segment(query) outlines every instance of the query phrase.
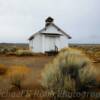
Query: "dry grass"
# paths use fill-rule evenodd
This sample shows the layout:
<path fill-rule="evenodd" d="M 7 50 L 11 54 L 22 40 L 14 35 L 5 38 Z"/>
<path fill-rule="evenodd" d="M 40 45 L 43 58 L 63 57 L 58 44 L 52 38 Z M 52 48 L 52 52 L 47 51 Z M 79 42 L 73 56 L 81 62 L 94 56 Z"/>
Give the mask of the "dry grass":
<path fill-rule="evenodd" d="M 1 76 L 0 77 L 0 78 L 2 81 L 5 80 L 9 83 L 7 84 L 11 84 L 13 86 L 20 88 L 22 87 L 22 83 L 25 82 L 26 79 L 30 77 L 28 76 L 31 75 L 32 69 L 28 67 L 24 66 L 12 66 L 8 68 L 3 65 L 1 65 L 0 68 L 0 73 L 1 71 L 0 75 L 3 75 Z"/>
<path fill-rule="evenodd" d="M 47 89 L 50 88 L 48 89 L 53 89 L 56 95 L 59 92 L 56 92 L 60 89 L 71 92 L 77 92 L 88 91 L 90 90 L 89 86 L 93 86 L 91 85 L 95 84 L 96 80 L 95 77 L 96 79 L 96 73 L 95 75 L 96 71 L 95 68 L 92 64 L 88 57 L 86 57 L 86 55 L 81 52 L 81 51 L 73 49 L 68 49 L 64 48 L 66 49 L 61 50 L 61 54 L 60 52 L 59 55 L 50 63 L 46 65 L 42 73 L 41 85 L 45 88 Z"/>
<path fill-rule="evenodd" d="M 31 69 L 25 66 L 11 66 L 8 70 L 7 75 L 10 76 L 10 75 L 13 76 L 15 74 L 19 74 L 20 76 L 20 74 L 24 75 L 24 74 L 32 72 L 31 71 Z"/>
<path fill-rule="evenodd" d="M 81 50 L 91 59 L 95 62 L 98 63 L 100 63 L 100 45 L 99 44 L 97 45 L 87 45 L 75 44 L 77 45 L 72 45 L 69 47 L 74 48 L 75 48 L 79 50 Z"/>
<path fill-rule="evenodd" d="M 2 64 L 0 64 L 0 75 L 5 75 L 7 72 L 8 68 L 6 67 Z"/>
<path fill-rule="evenodd" d="M 41 79 L 40 74 L 43 69 L 46 63 L 47 65 L 50 61 L 51 63 L 47 66 L 53 66 L 53 64 L 52 60 L 55 58 L 50 56 L 49 57 L 47 56 L 41 56 L 41 54 L 33 54 L 33 56 L 11 56 L 13 55 L 7 56 L 10 54 L 8 53 L 7 53 L 8 55 L 0 55 L 0 68 L 1 66 L 0 70 L 0 72 L 2 68 L 5 71 L 3 71 L 4 73 L 0 75 L 0 90 L 1 88 L 5 88 L 11 90 L 13 89 L 11 88 L 15 86 L 11 84 L 13 83 L 11 82 L 15 83 L 20 84 L 21 88 L 30 89 L 36 90 L 34 89 L 40 89 L 41 91 L 41 87 L 38 81 Z M 92 59 L 96 61 L 95 65 L 97 78 L 97 80 L 100 84 L 100 77 L 99 79 L 100 73 L 100 65 L 99 60 L 100 62 L 99 57 L 100 59 L 99 51 L 100 51 L 99 47 L 85 47 L 87 46 L 82 47 L 78 46 L 80 47 L 77 47 L 77 49 L 81 49 L 83 50 L 82 53 L 85 52 L 85 54 L 89 56 Z M 69 78 L 65 78 L 64 84 L 65 84 L 69 87 L 68 90 L 73 90 L 73 89 L 75 85 L 74 79 L 73 81 Z M 56 70 L 56 67 L 55 68 L 54 66 L 52 71 L 52 67 L 50 67 L 48 70 L 54 74 L 54 70 Z M 88 70 L 90 70 L 88 67 L 87 71 L 85 71 L 88 75 Z M 63 62 L 64 60 L 59 59 L 59 61 Z M 68 48 L 64 48 L 62 51 L 66 50 Z M 18 99 L 23 100 L 27 98 L 22 99 L 20 98 Z M 38 99 L 36 98 L 31 99 L 34 100 L 32 99 L 36 100 Z M 6 100 L 10 100 L 10 97 L 9 99 L 7 98 Z M 40 98 L 37 100 L 41 100 L 41 98 Z M 55 59 L 55 63 L 57 62 Z M 73 58 L 72 56 L 71 60 Z M 31 100 L 30 97 L 29 100 Z M 75 61 L 77 62 L 76 59 Z M 85 72 L 84 74 L 86 75 Z M 75 46 L 74 48 L 76 48 Z M 55 65 L 57 66 L 59 65 Z M 15 98 L 13 99 L 15 100 Z M 13 76 L 15 77 L 12 77 Z M 66 89 L 66 86 L 65 87 Z M 15 90 L 14 91 L 15 93 Z M 1 100 L 1 97 L 0 99 Z"/>
<path fill-rule="evenodd" d="M 44 65 L 53 59 L 53 57 L 42 56 L 24 57 L 7 56 L 6 56 L 0 56 L 0 64 L 1 62 L 3 67 L 8 69 L 6 73 L 3 75 L 6 77 L 1 77 L 0 75 L 0 77 L 2 84 L 2 85 L 0 83 L 0 87 L 2 86 L 2 88 L 5 88 L 5 86 L 3 85 L 7 84 L 5 85 L 9 87 L 9 82 L 11 86 L 11 81 L 12 81 L 11 79 L 19 80 L 20 79 L 22 82 L 21 81 L 22 87 L 26 88 L 26 87 L 31 89 L 34 88 L 34 84 L 36 86 L 38 82 L 39 78 L 40 80 L 40 73 L 42 68 L 43 70 Z M 3 79 L 6 80 L 6 83 L 4 83 Z M 18 78 L 19 76 L 19 79 Z"/>
<path fill-rule="evenodd" d="M 32 56 L 33 54 L 31 51 L 27 50 L 17 50 L 15 54 L 17 55 L 15 56 Z"/>
<path fill-rule="evenodd" d="M 25 66 L 13 66 L 9 68 L 6 74 L 6 75 L 10 80 L 11 85 L 12 85 L 19 88 L 19 90 L 22 86 L 22 84 L 25 80 L 28 74 L 29 75 L 30 74 L 32 70 L 29 68 Z"/>

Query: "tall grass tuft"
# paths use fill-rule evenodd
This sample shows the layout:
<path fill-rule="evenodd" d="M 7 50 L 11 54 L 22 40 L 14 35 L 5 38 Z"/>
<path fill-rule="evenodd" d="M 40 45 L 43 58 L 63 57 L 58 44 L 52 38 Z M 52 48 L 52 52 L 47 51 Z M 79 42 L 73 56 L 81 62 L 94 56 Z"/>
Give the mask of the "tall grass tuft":
<path fill-rule="evenodd" d="M 47 64 L 42 72 L 41 77 L 42 75 L 41 84 L 42 86 L 47 89 L 53 89 L 56 94 L 59 89 L 60 89 L 64 90 L 68 92 L 76 92 L 89 91 L 91 86 L 92 87 L 95 83 L 95 70 L 90 60 L 86 56 L 83 52 L 78 50 L 65 48 L 66 49 L 61 50 L 61 51 L 57 56 L 51 63 Z"/>

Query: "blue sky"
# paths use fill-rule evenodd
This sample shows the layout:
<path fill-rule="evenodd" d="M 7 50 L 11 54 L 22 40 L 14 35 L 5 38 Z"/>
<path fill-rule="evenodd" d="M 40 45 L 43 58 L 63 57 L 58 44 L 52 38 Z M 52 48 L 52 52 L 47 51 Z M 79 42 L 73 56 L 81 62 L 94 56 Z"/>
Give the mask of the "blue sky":
<path fill-rule="evenodd" d="M 72 36 L 72 39 L 68 41 L 72 43 L 100 43 L 100 0 L 0 0 L 0 42 L 16 42 L 21 43 L 19 42 L 27 43 L 28 41 L 28 37 L 37 31 L 44 27 L 45 23 L 44 20 L 49 16 L 53 17 L 55 19 L 54 21 L 56 25 L 57 25 L 70 35 Z"/>

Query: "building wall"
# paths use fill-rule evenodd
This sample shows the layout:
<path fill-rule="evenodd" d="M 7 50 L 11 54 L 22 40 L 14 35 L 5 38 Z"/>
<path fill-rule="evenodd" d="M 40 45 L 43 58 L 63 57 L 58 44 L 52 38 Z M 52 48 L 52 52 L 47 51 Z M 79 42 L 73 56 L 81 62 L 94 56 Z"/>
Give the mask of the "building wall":
<path fill-rule="evenodd" d="M 44 46 L 45 50 L 46 51 L 50 51 L 55 50 L 56 40 L 57 37 L 45 36 L 45 48 Z"/>
<path fill-rule="evenodd" d="M 30 45 L 30 50 L 33 52 L 42 52 L 42 35 L 38 34 L 36 35 L 35 35 L 34 39 L 30 40 L 29 47 Z"/>
<path fill-rule="evenodd" d="M 68 47 L 68 38 L 64 35 L 60 37 L 60 45 L 59 49 L 61 49 L 67 47 Z"/>
<path fill-rule="evenodd" d="M 31 40 L 29 40 L 29 50 L 31 50 L 32 52 L 33 44 L 33 39 Z"/>
<path fill-rule="evenodd" d="M 58 49 L 59 50 L 60 50 L 65 47 L 68 47 L 68 39 L 64 34 L 63 36 L 57 37 L 52 37 L 44 36 L 43 43 L 43 51 L 44 49 L 43 54 L 46 50 L 47 51 L 55 50 L 55 45 Z"/>
<path fill-rule="evenodd" d="M 30 50 L 34 52 L 38 52 L 45 53 L 45 51 L 48 51 L 55 50 L 55 46 L 57 46 L 58 50 L 60 50 L 65 47 L 68 47 L 68 38 L 64 35 L 63 35 L 59 37 L 48 37 L 44 35 L 38 34 L 36 35 L 35 35 L 34 39 L 30 40 L 29 44 Z"/>
<path fill-rule="evenodd" d="M 56 34 L 54 33 L 61 34 L 62 34 L 58 29 L 51 25 L 49 25 L 46 30 L 42 31 L 42 33 L 51 33 L 54 34 L 52 33 Z"/>

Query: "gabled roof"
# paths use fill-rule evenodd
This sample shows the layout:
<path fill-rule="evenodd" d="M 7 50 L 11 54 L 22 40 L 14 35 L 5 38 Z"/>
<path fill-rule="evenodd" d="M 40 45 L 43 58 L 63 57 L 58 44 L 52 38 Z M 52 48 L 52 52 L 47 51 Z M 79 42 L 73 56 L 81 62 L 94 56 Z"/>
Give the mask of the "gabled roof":
<path fill-rule="evenodd" d="M 46 25 L 45 26 L 45 27 L 37 32 L 31 36 L 30 35 L 29 40 L 33 39 L 36 34 L 39 34 L 44 32 L 42 31 L 46 31 L 49 26 L 52 25 L 54 27 L 63 34 L 69 38 L 67 39 L 71 39 L 71 36 L 70 36 L 61 29 L 56 25 L 52 22 L 50 22 Z M 46 21 L 49 20 L 50 16 L 47 20 L 46 18 Z M 52 33 L 51 32 L 51 34 L 52 34 Z"/>
<path fill-rule="evenodd" d="M 56 25 L 53 23 L 54 27 L 55 27 L 61 32 L 65 35 L 70 39 L 72 38 L 72 37 L 61 29 Z"/>

